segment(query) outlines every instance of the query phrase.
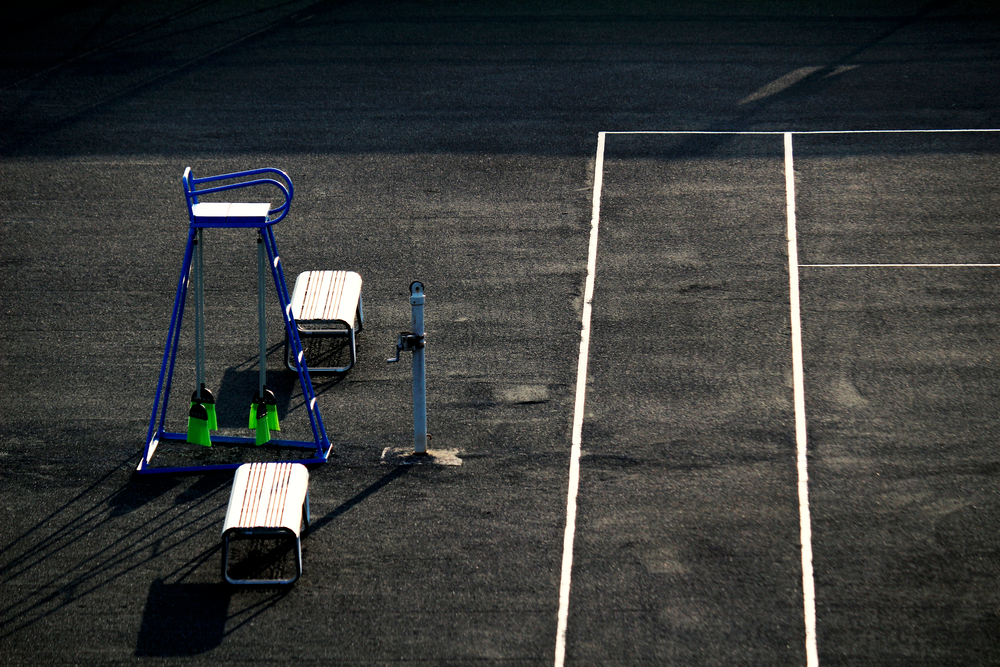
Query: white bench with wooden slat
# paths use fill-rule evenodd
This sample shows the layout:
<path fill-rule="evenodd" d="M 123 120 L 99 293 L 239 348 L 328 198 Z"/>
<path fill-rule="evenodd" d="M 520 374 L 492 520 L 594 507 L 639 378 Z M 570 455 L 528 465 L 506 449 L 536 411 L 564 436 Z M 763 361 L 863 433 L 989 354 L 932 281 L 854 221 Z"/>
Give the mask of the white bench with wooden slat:
<path fill-rule="evenodd" d="M 336 367 L 314 367 L 305 362 L 311 372 L 347 372 L 356 362 L 356 335 L 363 327 L 362 278 L 354 271 L 306 271 L 297 276 L 291 299 L 291 311 L 301 340 L 310 337 L 346 337 L 349 345 L 350 359 L 348 365 Z M 291 370 L 298 370 L 298 360 L 292 358 L 292 351 L 288 343 L 286 333 L 286 365 Z"/>
<path fill-rule="evenodd" d="M 297 463 L 248 463 L 237 467 L 222 533 L 223 546 L 222 563 L 223 576 L 230 584 L 291 584 L 297 580 L 302 571 L 301 530 L 303 518 L 307 527 L 309 521 L 308 470 L 304 465 Z M 244 579 L 231 577 L 229 571 L 229 557 L 230 539 L 235 536 L 254 538 L 294 538 L 296 546 L 296 571 L 293 577 L 282 579 Z"/>

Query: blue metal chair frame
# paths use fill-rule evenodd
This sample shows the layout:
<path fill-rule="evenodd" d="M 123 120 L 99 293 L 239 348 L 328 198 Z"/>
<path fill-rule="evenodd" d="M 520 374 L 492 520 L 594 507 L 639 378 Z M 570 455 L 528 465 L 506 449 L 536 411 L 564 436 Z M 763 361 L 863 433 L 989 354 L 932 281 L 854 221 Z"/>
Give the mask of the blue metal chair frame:
<path fill-rule="evenodd" d="M 175 299 L 143 456 L 137 468 L 138 473 L 188 472 L 237 468 L 243 462 L 196 466 L 168 467 L 152 467 L 150 463 L 160 441 L 186 441 L 186 434 L 166 432 L 165 422 L 179 343 L 185 303 L 191 276 L 194 249 L 200 230 L 207 228 L 258 228 L 264 243 L 282 311 L 287 336 L 296 358 L 304 358 L 297 327 L 292 315 L 290 299 L 272 227 L 287 216 L 294 192 L 291 180 L 284 172 L 270 167 L 195 179 L 189 166 L 182 177 L 190 221 L 189 233 Z M 200 196 L 241 188 L 264 185 L 277 187 L 284 196 L 283 204 L 267 211 L 267 215 L 238 217 L 200 216 L 194 211 Z M 325 463 L 332 448 L 317 406 L 316 396 L 306 365 L 302 362 L 297 369 L 315 441 L 269 440 L 272 445 L 316 450 L 312 458 L 281 461 L 308 464 Z M 212 443 L 255 444 L 254 437 L 212 436 Z M 197 189 L 202 184 L 255 177 L 268 173 L 279 178 L 258 178 Z"/>

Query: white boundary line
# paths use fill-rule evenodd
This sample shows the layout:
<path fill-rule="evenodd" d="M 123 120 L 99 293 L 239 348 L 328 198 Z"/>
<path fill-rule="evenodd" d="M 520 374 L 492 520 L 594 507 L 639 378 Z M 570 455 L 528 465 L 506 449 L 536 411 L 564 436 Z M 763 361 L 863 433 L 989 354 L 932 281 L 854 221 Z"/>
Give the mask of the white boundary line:
<path fill-rule="evenodd" d="M 957 268 L 980 267 L 1000 267 L 1000 264 L 992 263 L 967 263 L 943 264 L 921 263 L 897 264 L 799 264 L 799 268 L 905 268 Z"/>
<path fill-rule="evenodd" d="M 564 535 L 554 667 L 564 667 L 575 536 L 582 436 L 596 264 L 606 135 L 643 134 L 675 135 L 781 135 L 784 139 L 787 231 L 789 263 L 794 402 L 796 421 L 796 441 L 805 632 L 807 667 L 819 667 L 816 631 L 815 588 L 813 572 L 807 460 L 807 434 L 804 395 L 804 381 L 798 268 L 930 267 L 1000 267 L 999 264 L 798 264 L 792 135 L 953 133 L 1000 132 L 1000 128 L 979 129 L 766 131 L 599 131 L 595 165 L 587 275 L 584 296 L 574 412 L 572 428 L 566 519 Z"/>
<path fill-rule="evenodd" d="M 581 335 L 578 364 L 575 403 L 572 430 L 566 520 L 564 536 L 554 667 L 562 667 L 564 663 L 575 536 L 581 448 L 591 327 L 591 320 L 596 268 L 596 259 L 602 186 L 605 139 L 606 133 L 600 131 L 595 162 L 591 228 L 588 255 L 588 265 L 583 304 Z"/>
<path fill-rule="evenodd" d="M 671 135 L 778 135 L 782 136 L 790 134 L 807 135 L 860 134 L 902 134 L 925 133 L 964 133 L 987 132 L 1000 132 L 1000 128 L 965 128 L 961 129 L 910 129 L 860 130 L 823 130 L 801 131 L 664 131 L 609 131 L 600 133 L 606 135 L 610 134 L 617 135 L 634 134 L 641 135 L 648 134 Z"/>
<path fill-rule="evenodd" d="M 784 154 L 788 251 L 790 288 L 791 332 L 798 487 L 804 620 L 805 624 L 805 646 L 808 667 L 818 667 L 818 653 L 816 633 L 815 589 L 813 570 L 807 460 L 807 435 L 804 390 L 804 377 L 799 286 L 792 133 L 784 133 Z"/>

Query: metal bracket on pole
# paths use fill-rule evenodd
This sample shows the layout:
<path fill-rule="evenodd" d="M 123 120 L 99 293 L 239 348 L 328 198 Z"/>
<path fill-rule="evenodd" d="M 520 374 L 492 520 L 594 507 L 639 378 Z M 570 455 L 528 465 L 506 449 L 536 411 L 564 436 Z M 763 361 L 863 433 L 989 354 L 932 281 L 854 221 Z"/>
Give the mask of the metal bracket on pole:
<path fill-rule="evenodd" d="M 413 413 L 414 435 L 414 454 L 423 455 L 427 454 L 427 439 L 426 394 L 424 312 L 425 297 L 423 284 L 415 280 L 410 286 L 411 324 L 412 331 L 400 332 L 397 339 L 396 357 L 386 360 L 390 363 L 398 362 L 402 352 L 413 352 Z"/>

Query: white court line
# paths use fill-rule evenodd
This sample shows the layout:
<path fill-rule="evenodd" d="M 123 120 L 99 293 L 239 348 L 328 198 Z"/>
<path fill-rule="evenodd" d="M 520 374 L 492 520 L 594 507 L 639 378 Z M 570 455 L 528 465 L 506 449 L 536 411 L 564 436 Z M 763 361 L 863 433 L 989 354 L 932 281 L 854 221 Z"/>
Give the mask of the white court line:
<path fill-rule="evenodd" d="M 803 596 L 807 667 L 818 667 L 818 654 L 816 632 L 815 589 L 813 571 L 807 461 L 807 435 L 805 410 L 803 360 L 798 267 L 794 177 L 792 143 L 792 133 L 784 133 L 784 144 L 787 229 L 790 285 L 791 331 L 796 442 Z"/>
<path fill-rule="evenodd" d="M 598 144 L 595 164 L 591 230 L 588 254 L 588 266 L 584 295 L 580 346 L 578 363 L 575 404 L 572 429 L 566 521 L 564 538 L 554 667 L 562 667 L 564 663 L 575 536 L 581 448 L 591 327 L 591 318 L 595 279 L 601 193 L 602 189 L 605 133 L 601 131 L 598 136 Z"/>
<path fill-rule="evenodd" d="M 956 263 L 952 264 L 932 263 L 916 263 L 898 264 L 887 263 L 883 264 L 799 264 L 799 268 L 880 268 L 884 267 L 889 268 L 947 268 L 956 267 L 960 268 L 971 267 L 1000 267 L 1000 264 L 992 263 Z"/>
<path fill-rule="evenodd" d="M 793 134 L 862 134 L 1000 132 L 1000 128 L 989 129 L 915 130 L 838 130 L 793 132 L 789 131 L 599 131 L 595 165 L 592 213 L 587 275 L 584 296 L 575 403 L 572 430 L 566 520 L 564 536 L 554 667 L 564 667 L 575 536 L 582 436 L 596 263 L 606 135 L 643 134 L 677 135 L 783 135 L 785 151 L 786 203 L 790 285 L 794 400 L 796 420 L 796 437 L 800 530 L 807 667 L 819 667 L 816 632 L 815 589 L 812 561 L 811 522 L 808 491 L 807 436 L 805 413 L 800 301 L 798 275 L 798 268 L 881 267 L 996 267 L 1000 264 L 825 264 L 803 265 L 798 264 L 792 138 Z"/>
<path fill-rule="evenodd" d="M 642 135 L 784 135 L 790 134 L 797 135 L 826 135 L 849 134 L 902 134 L 925 133 L 964 133 L 987 132 L 1000 132 L 1000 128 L 965 128 L 961 129 L 896 129 L 874 130 L 823 130 L 801 131 L 669 131 L 606 131 L 601 134 L 627 135 L 631 134 Z"/>
<path fill-rule="evenodd" d="M 895 129 L 873 130 L 827 130 L 805 131 L 792 131 L 791 134 L 810 135 L 835 134 L 898 134 L 927 133 L 964 133 L 987 132 L 1000 132 L 1000 128 L 964 128 L 962 129 Z"/>

